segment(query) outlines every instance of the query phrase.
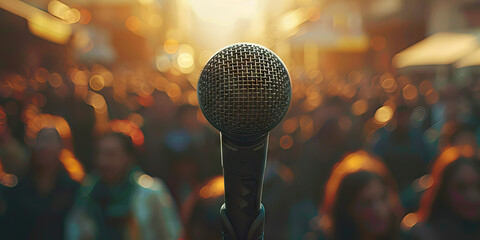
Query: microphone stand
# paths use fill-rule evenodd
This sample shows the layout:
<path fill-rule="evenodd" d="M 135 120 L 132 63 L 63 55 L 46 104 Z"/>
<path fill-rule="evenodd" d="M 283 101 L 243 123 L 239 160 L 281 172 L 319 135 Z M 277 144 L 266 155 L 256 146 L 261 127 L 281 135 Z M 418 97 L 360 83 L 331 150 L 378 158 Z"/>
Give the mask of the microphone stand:
<path fill-rule="evenodd" d="M 220 134 L 221 146 L 221 154 L 225 188 L 225 202 L 220 210 L 222 225 L 222 240 L 264 240 L 265 210 L 261 202 L 268 144 L 268 134 L 262 136 L 260 140 L 250 144 L 242 144 L 224 135 Z"/>

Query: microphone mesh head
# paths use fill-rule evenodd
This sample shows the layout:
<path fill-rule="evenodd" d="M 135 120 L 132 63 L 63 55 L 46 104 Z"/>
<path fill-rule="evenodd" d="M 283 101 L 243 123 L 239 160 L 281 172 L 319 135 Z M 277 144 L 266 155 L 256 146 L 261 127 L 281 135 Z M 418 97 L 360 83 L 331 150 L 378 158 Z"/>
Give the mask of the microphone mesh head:
<path fill-rule="evenodd" d="M 260 45 L 245 43 L 231 45 L 217 52 L 208 62 L 202 71 L 199 79 L 197 88 L 200 107 L 207 120 L 217 129 L 226 135 L 242 137 L 255 136 L 265 134 L 275 127 L 287 112 L 291 98 L 291 85 L 289 76 L 286 68 L 282 61 L 271 51 Z"/>

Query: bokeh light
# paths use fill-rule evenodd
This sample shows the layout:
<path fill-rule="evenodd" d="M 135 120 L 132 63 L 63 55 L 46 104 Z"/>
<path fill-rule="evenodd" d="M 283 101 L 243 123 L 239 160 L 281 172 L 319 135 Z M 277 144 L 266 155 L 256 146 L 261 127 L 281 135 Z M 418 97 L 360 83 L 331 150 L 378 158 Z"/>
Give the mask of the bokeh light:
<path fill-rule="evenodd" d="M 418 220 L 418 215 L 415 213 L 408 213 L 403 219 L 401 223 L 401 225 L 404 230 L 408 230 L 413 227 L 417 223 L 419 219 Z"/>
<path fill-rule="evenodd" d="M 291 148 L 293 145 L 293 138 L 289 135 L 285 135 L 280 138 L 280 144 L 281 148 L 286 150 Z"/>
<path fill-rule="evenodd" d="M 63 149 L 60 154 L 59 158 L 61 162 L 69 174 L 72 179 L 78 182 L 82 182 L 82 181 L 85 176 L 85 172 L 81 163 L 75 157 L 71 151 L 67 149 Z"/>
<path fill-rule="evenodd" d="M 143 133 L 139 127 L 136 124 L 129 120 L 123 120 L 115 119 L 111 121 L 110 120 L 109 126 L 110 124 L 110 129 L 113 131 L 122 133 L 131 137 L 132 140 L 135 145 L 139 146 L 143 145 L 144 141 L 144 137 Z"/>
<path fill-rule="evenodd" d="M 352 104 L 351 109 L 352 114 L 357 115 L 357 116 L 360 115 L 364 114 L 368 109 L 368 103 L 365 99 L 361 99 L 356 101 Z"/>
<path fill-rule="evenodd" d="M 171 54 L 175 53 L 178 49 L 179 45 L 177 41 L 173 39 L 167 39 L 164 44 L 164 49 L 166 53 Z"/>
<path fill-rule="evenodd" d="M 92 89 L 96 91 L 98 91 L 104 88 L 105 84 L 105 81 L 103 77 L 99 75 L 93 75 L 90 79 L 89 84 Z"/>
<path fill-rule="evenodd" d="M 417 98 L 418 92 L 416 87 L 410 84 L 408 84 L 403 88 L 402 92 L 403 96 L 406 100 L 413 100 Z"/>
<path fill-rule="evenodd" d="M 377 122 L 381 123 L 385 123 L 391 120 L 393 116 L 393 112 L 394 113 L 391 107 L 389 106 L 383 106 L 378 109 L 377 110 L 374 116 L 374 118 Z"/>
<path fill-rule="evenodd" d="M 216 198 L 223 195 L 225 191 L 224 183 L 224 179 L 223 176 L 217 176 L 212 179 L 204 186 L 200 189 L 199 193 L 200 197 L 205 198 Z"/>

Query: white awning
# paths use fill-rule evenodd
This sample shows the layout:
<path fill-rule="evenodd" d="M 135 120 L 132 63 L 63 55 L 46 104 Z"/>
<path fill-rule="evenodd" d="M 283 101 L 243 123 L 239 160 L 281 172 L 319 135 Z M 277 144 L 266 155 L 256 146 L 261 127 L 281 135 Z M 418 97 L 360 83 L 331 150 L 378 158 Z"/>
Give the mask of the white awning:
<path fill-rule="evenodd" d="M 473 66 L 480 66 L 480 48 L 478 48 L 464 57 L 459 60 L 455 63 L 455 67 L 459 68 Z"/>
<path fill-rule="evenodd" d="M 478 48 L 478 41 L 475 35 L 471 34 L 457 33 L 446 33 L 437 33 L 420 41 L 397 54 L 393 58 L 393 66 L 400 68 L 413 66 L 444 65 L 453 64 L 473 51 Z"/>

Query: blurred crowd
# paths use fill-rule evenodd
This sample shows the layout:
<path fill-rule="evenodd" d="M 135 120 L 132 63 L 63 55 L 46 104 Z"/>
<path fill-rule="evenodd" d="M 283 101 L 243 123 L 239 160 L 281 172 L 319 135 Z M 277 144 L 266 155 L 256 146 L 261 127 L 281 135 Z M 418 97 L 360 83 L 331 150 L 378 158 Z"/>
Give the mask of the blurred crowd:
<path fill-rule="evenodd" d="M 288 117 L 271 134 L 263 200 L 267 212 L 265 239 L 480 239 L 480 163 L 478 157 L 479 117 L 476 81 L 462 89 L 452 85 L 437 93 L 433 102 L 429 97 L 434 88 L 430 80 L 409 79 L 388 73 L 366 77 L 365 73 L 356 71 L 345 74 L 356 93 L 348 98 L 348 85 L 336 92 L 330 85 L 342 75 L 326 76 L 315 86 L 324 97 L 321 104 L 305 114 L 295 117 L 296 111 L 302 112 L 306 101 L 294 101 Z M 17 138 L 7 108 L 11 108 L 11 100 L 1 108 L 1 146 L 0 233 L 7 239 L 220 239 L 220 207 L 223 202 L 223 179 L 221 175 L 218 134 L 201 118 L 197 107 L 186 105 L 176 106 L 165 93 L 156 92 L 151 95 L 153 103 L 140 110 L 141 125 L 134 125 L 135 118 L 131 116 L 125 120 L 110 120 L 108 129 L 99 134 L 95 129 L 95 110 L 87 108 L 80 114 L 82 102 L 67 102 L 66 118 L 44 113 L 38 114 L 25 127 L 23 141 Z M 410 85 L 416 90 L 412 99 L 406 90 Z M 53 110 L 66 103 L 51 103 Z M 123 111 L 111 103 L 110 111 Z M 319 130 L 307 131 L 309 123 Z M 86 127 L 80 128 L 78 122 L 87 121 Z M 90 152 L 77 154 L 74 148 Z M 77 115 L 69 123 L 68 114 Z M 67 125 L 67 135 L 59 122 Z M 291 146 L 303 137 L 305 142 Z M 392 86 L 403 91 L 389 90 Z"/>

